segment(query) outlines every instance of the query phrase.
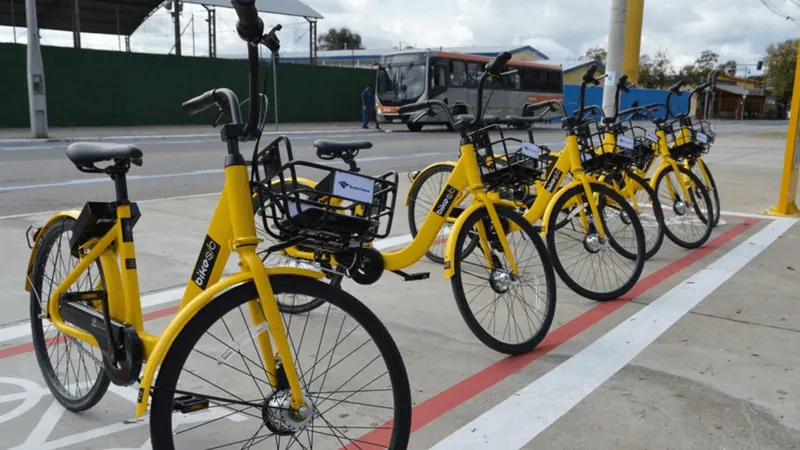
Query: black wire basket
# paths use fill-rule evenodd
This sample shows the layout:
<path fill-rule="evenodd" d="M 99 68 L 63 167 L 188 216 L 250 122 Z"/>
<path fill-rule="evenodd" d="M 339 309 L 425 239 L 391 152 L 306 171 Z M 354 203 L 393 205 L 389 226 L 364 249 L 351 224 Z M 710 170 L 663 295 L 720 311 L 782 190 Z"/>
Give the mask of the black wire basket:
<path fill-rule="evenodd" d="M 614 129 L 620 149 L 620 154 L 632 159 L 632 166 L 641 171 L 647 171 L 658 152 L 658 138 L 655 133 L 635 124 L 630 120 L 625 120 L 617 123 Z M 619 136 L 631 138 L 620 143 Z"/>
<path fill-rule="evenodd" d="M 290 141 L 282 135 L 253 156 L 251 180 L 258 214 L 267 233 L 280 243 L 278 247 L 286 248 L 292 246 L 324 252 L 334 252 L 361 247 L 375 240 L 387 237 L 391 231 L 399 176 L 394 170 L 376 177 L 339 169 L 323 164 L 294 160 Z"/>
<path fill-rule="evenodd" d="M 633 141 L 630 137 L 615 133 L 614 129 L 608 129 L 596 121 L 586 121 L 577 128 L 576 132 L 582 165 L 585 172 L 596 175 L 603 173 L 625 170 L 633 165 L 633 159 L 623 152 L 633 147 Z M 616 135 L 614 140 L 605 141 L 608 133 Z"/>
<path fill-rule="evenodd" d="M 696 118 L 686 117 L 681 117 L 666 124 L 662 127 L 666 133 L 671 155 L 675 160 L 697 157 L 708 152 L 716 137 L 716 133 L 713 126 L 710 122 Z"/>
<path fill-rule="evenodd" d="M 501 127 L 495 124 L 484 127 L 471 134 L 475 144 L 479 168 L 484 187 L 488 191 L 506 191 L 523 189 L 534 184 L 537 179 L 541 181 L 549 160 L 545 157 L 550 153 L 546 147 L 541 147 L 532 142 L 512 137 L 506 137 Z M 490 134 L 493 130 L 499 134 L 499 139 L 492 140 Z M 508 148 L 513 145 L 512 151 Z"/>

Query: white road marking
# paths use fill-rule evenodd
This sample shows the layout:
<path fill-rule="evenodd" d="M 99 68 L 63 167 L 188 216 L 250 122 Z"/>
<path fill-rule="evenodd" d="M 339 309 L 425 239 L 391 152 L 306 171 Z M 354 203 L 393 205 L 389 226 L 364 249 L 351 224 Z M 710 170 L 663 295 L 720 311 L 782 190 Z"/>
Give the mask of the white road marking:
<path fill-rule="evenodd" d="M 724 255 L 638 312 L 593 343 L 554 369 L 436 444 L 431 450 L 500 449 L 517 449 L 527 444 L 620 370 L 681 318 L 757 256 L 796 223 L 797 219 L 777 219 Z"/>
<path fill-rule="evenodd" d="M 157 306 L 172 302 L 181 299 L 185 290 L 185 286 L 182 286 L 174 288 L 160 291 L 141 296 L 141 304 L 143 309 Z M 30 337 L 31 333 L 31 326 L 29 321 L 25 321 L 8 327 L 0 328 L 0 344 L 10 341 Z M 379 250 L 384 250 L 410 243 L 412 239 L 410 234 L 395 236 L 380 240 L 374 242 L 375 248 Z"/>
<path fill-rule="evenodd" d="M 23 448 L 38 448 L 45 443 L 48 438 L 66 410 L 65 407 L 54 398 L 48 408 L 30 433 L 25 441 L 22 445 Z"/>

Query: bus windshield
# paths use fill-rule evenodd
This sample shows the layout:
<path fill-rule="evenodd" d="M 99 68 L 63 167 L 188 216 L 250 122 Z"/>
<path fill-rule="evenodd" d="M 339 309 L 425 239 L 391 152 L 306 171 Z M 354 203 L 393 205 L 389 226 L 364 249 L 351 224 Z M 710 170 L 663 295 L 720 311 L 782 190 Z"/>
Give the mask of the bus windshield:
<path fill-rule="evenodd" d="M 407 54 L 386 56 L 382 57 L 378 74 L 376 90 L 379 101 L 383 104 L 389 106 L 397 106 L 414 102 L 424 94 L 426 86 L 426 56 L 423 52 L 414 54 Z"/>

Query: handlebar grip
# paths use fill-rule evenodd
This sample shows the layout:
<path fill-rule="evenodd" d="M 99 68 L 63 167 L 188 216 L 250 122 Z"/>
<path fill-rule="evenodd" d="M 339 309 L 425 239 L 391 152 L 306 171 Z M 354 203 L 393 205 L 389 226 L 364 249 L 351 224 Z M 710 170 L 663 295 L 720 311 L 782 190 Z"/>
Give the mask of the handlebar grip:
<path fill-rule="evenodd" d="M 428 102 L 424 102 L 422 103 L 418 103 L 410 104 L 402 106 L 397 109 L 397 113 L 401 114 L 405 114 L 414 112 L 428 108 L 430 106 Z"/>
<path fill-rule="evenodd" d="M 622 75 L 619 79 L 617 86 L 620 90 L 628 94 L 630 90 L 628 84 L 628 75 Z"/>
<path fill-rule="evenodd" d="M 599 84 L 599 80 L 595 80 L 594 75 L 598 69 L 599 68 L 595 65 L 591 65 L 588 69 L 583 76 L 583 81 L 586 83 L 591 83 L 595 85 Z"/>
<path fill-rule="evenodd" d="M 500 54 L 487 64 L 485 71 L 493 75 L 499 75 L 501 69 L 505 65 L 511 60 L 512 56 L 510 52 L 502 52 Z"/>
<path fill-rule="evenodd" d="M 675 94 L 679 96 L 682 94 L 680 90 L 681 86 L 682 88 L 685 83 L 685 80 L 680 80 L 672 86 L 669 90 Z"/>
<path fill-rule="evenodd" d="M 238 21 L 236 27 L 237 32 L 241 39 L 250 42 L 257 42 L 262 36 L 264 29 L 264 24 L 257 12 L 255 0 L 231 0 L 232 5 L 236 12 L 238 17 Z"/>
<path fill-rule="evenodd" d="M 206 92 L 183 103 L 182 105 L 184 114 L 195 115 L 207 109 L 216 104 L 215 93 L 216 89 Z"/>

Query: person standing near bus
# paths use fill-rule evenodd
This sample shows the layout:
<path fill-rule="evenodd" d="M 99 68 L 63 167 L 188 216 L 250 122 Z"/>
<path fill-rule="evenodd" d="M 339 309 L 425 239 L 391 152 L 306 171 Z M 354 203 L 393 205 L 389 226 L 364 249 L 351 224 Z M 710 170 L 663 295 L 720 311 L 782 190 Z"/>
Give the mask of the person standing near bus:
<path fill-rule="evenodd" d="M 372 85 L 368 84 L 362 92 L 361 94 L 362 108 L 362 128 L 369 129 L 368 124 L 370 120 L 374 120 L 376 125 L 376 129 L 380 129 L 375 112 L 374 94 L 372 90 Z"/>

